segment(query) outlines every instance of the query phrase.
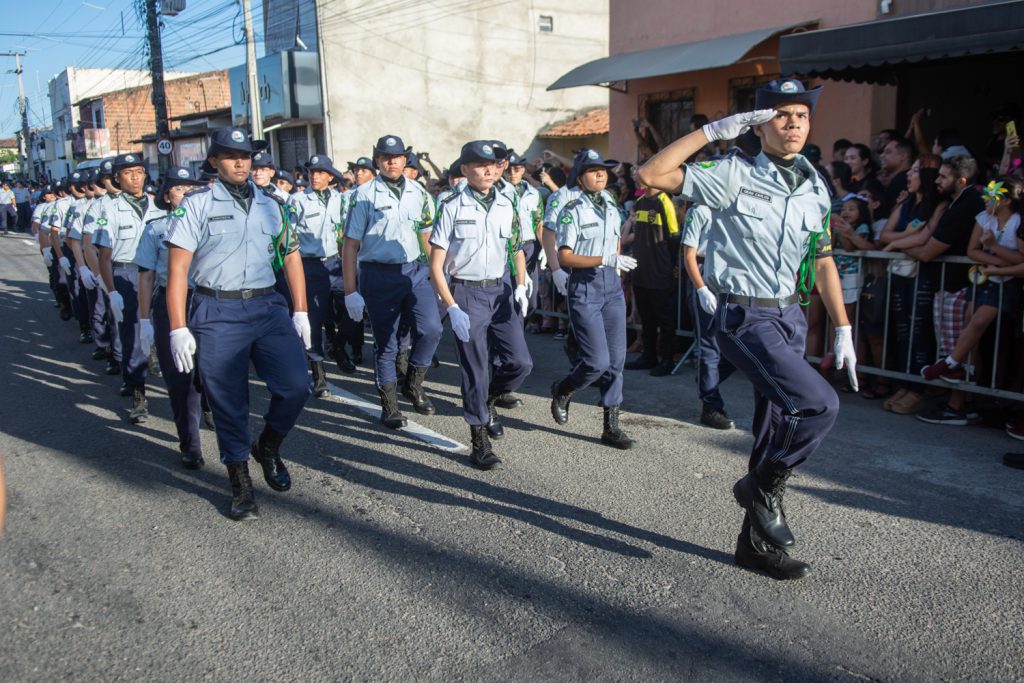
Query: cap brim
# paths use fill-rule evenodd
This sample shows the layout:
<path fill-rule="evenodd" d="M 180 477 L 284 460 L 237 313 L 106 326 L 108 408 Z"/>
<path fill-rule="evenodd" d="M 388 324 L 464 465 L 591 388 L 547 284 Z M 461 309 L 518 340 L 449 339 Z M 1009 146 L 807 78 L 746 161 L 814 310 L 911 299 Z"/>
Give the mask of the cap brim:
<path fill-rule="evenodd" d="M 793 93 L 758 92 L 755 96 L 756 100 L 755 108 L 759 109 L 773 109 L 779 106 L 787 104 L 805 104 L 812 112 L 814 109 L 824 87 L 820 85 L 802 92 Z"/>

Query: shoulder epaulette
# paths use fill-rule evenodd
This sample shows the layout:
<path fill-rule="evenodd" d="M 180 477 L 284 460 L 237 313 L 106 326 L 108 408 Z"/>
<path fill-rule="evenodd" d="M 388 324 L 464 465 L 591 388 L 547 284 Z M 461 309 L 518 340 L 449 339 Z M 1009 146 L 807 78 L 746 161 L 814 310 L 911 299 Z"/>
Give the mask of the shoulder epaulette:
<path fill-rule="evenodd" d="M 563 210 L 567 210 L 573 208 L 575 208 L 582 203 L 581 197 L 577 197 L 572 199 L 564 205 Z"/>
<path fill-rule="evenodd" d="M 208 192 L 211 190 L 211 186 L 207 185 L 197 186 L 193 189 L 185 193 L 185 197 L 206 192 Z"/>
<path fill-rule="evenodd" d="M 268 186 L 269 187 L 261 187 L 258 189 L 262 190 L 265 195 L 271 198 L 279 204 L 284 206 L 285 200 L 279 197 L 272 188 Z"/>

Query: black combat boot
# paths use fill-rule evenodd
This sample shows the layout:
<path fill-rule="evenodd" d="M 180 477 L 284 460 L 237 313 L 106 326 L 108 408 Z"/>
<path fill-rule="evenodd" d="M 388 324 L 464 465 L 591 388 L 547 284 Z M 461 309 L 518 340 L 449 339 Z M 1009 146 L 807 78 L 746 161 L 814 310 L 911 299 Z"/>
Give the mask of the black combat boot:
<path fill-rule="evenodd" d="M 407 425 L 407 421 L 398 408 L 397 393 L 397 387 L 395 383 L 391 383 L 377 388 L 380 396 L 382 409 L 380 420 L 382 424 L 392 429 L 398 429 L 403 428 Z"/>
<path fill-rule="evenodd" d="M 257 441 L 251 446 L 251 457 L 261 465 L 266 483 L 274 490 L 281 492 L 289 490 L 291 486 L 291 481 L 289 473 L 281 457 L 279 452 L 284 436 L 273 431 L 269 426 L 266 426 Z"/>
<path fill-rule="evenodd" d="M 400 389 L 404 391 L 407 375 L 409 368 L 409 360 L 411 353 L 411 349 L 405 349 L 398 352 L 396 359 L 396 371 L 400 388 Z"/>
<path fill-rule="evenodd" d="M 574 391 L 567 378 L 552 385 L 552 395 L 551 412 L 554 419 L 557 424 L 566 424 L 569 419 L 569 407 Z"/>
<path fill-rule="evenodd" d="M 513 409 L 521 407 L 523 405 L 523 401 L 512 392 L 506 392 L 497 396 L 496 403 L 497 407 L 504 409 Z"/>
<path fill-rule="evenodd" d="M 331 392 L 327 385 L 326 373 L 324 368 L 323 361 L 310 361 L 309 365 L 313 381 L 313 386 L 312 390 L 314 396 L 321 398 L 329 396 Z"/>
<path fill-rule="evenodd" d="M 787 481 L 793 470 L 786 468 L 762 464 L 737 481 L 733 488 L 734 496 L 738 504 L 746 510 L 754 527 L 765 540 L 776 546 L 787 547 L 794 545 L 795 539 L 787 523 L 783 506 L 783 500 Z"/>
<path fill-rule="evenodd" d="M 229 516 L 234 520 L 250 520 L 259 518 L 258 507 L 254 499 L 254 494 L 252 482 L 246 462 L 226 464 L 229 475 L 233 495 Z"/>
<path fill-rule="evenodd" d="M 629 450 L 635 445 L 635 441 L 628 436 L 619 426 L 619 406 L 604 407 L 603 426 L 603 430 L 601 438 L 602 443 L 624 450 Z"/>
<path fill-rule="evenodd" d="M 91 358 L 94 360 L 106 360 L 110 357 L 111 353 L 108 347 L 97 347 L 92 354 Z"/>
<path fill-rule="evenodd" d="M 120 362 L 113 358 L 110 358 L 105 369 L 105 374 L 112 376 L 121 374 L 121 366 Z"/>
<path fill-rule="evenodd" d="M 417 413 L 424 415 L 434 415 L 436 411 L 435 407 L 425 393 L 422 386 L 428 368 L 422 368 L 409 366 L 407 374 L 407 380 L 402 389 L 402 393 L 412 404 Z"/>
<path fill-rule="evenodd" d="M 733 420 L 729 418 L 724 410 L 720 410 L 704 402 L 700 419 L 701 423 L 714 429 L 723 430 L 732 430 L 735 426 Z"/>
<path fill-rule="evenodd" d="M 201 454 L 183 451 L 181 457 L 181 463 L 186 469 L 197 470 L 201 468 L 204 464 L 204 460 Z"/>
<path fill-rule="evenodd" d="M 129 417 L 130 421 L 135 424 L 146 422 L 149 416 L 148 409 L 148 402 L 146 398 L 144 387 L 134 387 L 132 390 L 132 408 Z"/>
<path fill-rule="evenodd" d="M 749 569 L 766 572 L 771 577 L 780 580 L 794 580 L 806 577 L 811 572 L 811 567 L 806 563 L 791 558 L 785 549 L 774 545 L 762 538 L 745 517 L 743 528 L 738 537 L 735 558 L 736 564 Z"/>
<path fill-rule="evenodd" d="M 484 470 L 490 470 L 502 462 L 492 451 L 486 425 L 470 425 L 472 450 L 470 458 L 472 464 L 478 468 Z"/>
<path fill-rule="evenodd" d="M 93 343 L 94 339 L 91 331 L 87 329 L 83 329 L 80 334 L 79 343 L 86 344 Z"/>
<path fill-rule="evenodd" d="M 499 396 L 492 395 L 487 399 L 488 416 L 488 422 L 485 426 L 489 435 L 495 439 L 500 439 L 504 434 L 504 430 L 499 418 L 496 407 Z"/>
<path fill-rule="evenodd" d="M 351 374 L 356 371 L 356 367 L 349 355 L 345 350 L 343 341 L 339 340 L 334 344 L 333 356 L 340 371 L 347 374 Z"/>
<path fill-rule="evenodd" d="M 350 357 L 352 362 L 355 366 L 359 366 L 363 364 L 363 344 L 354 345 L 351 348 L 351 352 Z"/>

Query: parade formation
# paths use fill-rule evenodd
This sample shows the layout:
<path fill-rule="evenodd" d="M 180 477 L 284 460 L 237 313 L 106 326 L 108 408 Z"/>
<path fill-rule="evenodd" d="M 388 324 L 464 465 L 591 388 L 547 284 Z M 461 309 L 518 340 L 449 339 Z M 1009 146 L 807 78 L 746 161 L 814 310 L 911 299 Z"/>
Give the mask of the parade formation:
<path fill-rule="evenodd" d="M 566 299 L 573 363 L 564 376 L 551 377 L 550 413 L 555 424 L 571 424 L 573 395 L 590 385 L 598 389 L 608 458 L 637 445 L 620 423 L 627 347 L 626 306 L 621 275 L 645 266 L 622 251 L 622 216 L 607 186 L 616 164 L 591 148 L 578 151 L 565 184 L 545 198 L 526 177 L 526 160 L 500 140 L 469 140 L 448 170 L 448 187 L 435 198 L 415 179 L 411 151 L 398 134 L 385 134 L 372 145 L 372 154 L 347 164 L 356 181 L 349 189 L 331 158 L 316 153 L 305 163 L 306 185 L 276 167 L 265 142 L 230 126 L 212 134 L 202 172 L 175 166 L 149 186 L 145 158 L 124 153 L 46 188 L 32 222 L 60 315 L 79 324 L 79 341 L 95 345 L 94 360 L 106 360 L 105 373 L 121 376 L 121 395 L 131 398 L 128 420 L 139 425 L 148 419 L 146 387 L 157 371 L 168 389 L 183 467 L 197 469 L 207 462 L 198 437 L 203 424 L 213 429 L 231 487 L 230 518 L 242 521 L 260 516 L 248 461 L 255 460 L 268 487 L 279 493 L 291 489 L 286 438 L 310 398 L 330 395 L 324 363 L 333 358 L 345 374 L 361 364 L 364 327 L 373 335 L 372 363 L 383 425 L 399 431 L 408 425 L 398 397 L 426 418 L 436 413 L 426 381 L 447 319 L 455 337 L 472 465 L 482 471 L 515 466 L 502 445 L 517 438 L 502 423 L 501 412 L 522 404 L 515 393 L 534 368 L 523 330 L 537 305 L 540 266 L 547 264 L 553 287 Z M 839 411 L 835 390 L 803 359 L 807 326 L 800 302 L 816 286 L 836 327 L 834 357 L 856 389 L 856 360 L 828 229 L 831 197 L 815 168 L 801 155 L 821 91 L 791 79 L 773 81 L 756 90 L 756 110 L 711 122 L 665 147 L 637 170 L 640 185 L 694 202 L 682 239 L 686 271 L 693 280 L 702 362 L 715 361 L 700 381 L 705 425 L 731 429 L 716 379 L 736 369 L 751 381 L 756 405 L 749 468 L 731 491 L 745 514 L 735 552 L 736 563 L 782 580 L 803 578 L 811 566 L 788 555 L 796 537 L 783 505 L 787 478 L 827 437 Z M 738 149 L 710 161 L 687 162 L 708 143 L 746 135 L 759 138 L 761 152 L 752 156 Z M 254 439 L 249 422 L 250 364 L 272 398 Z M 671 362 L 670 346 L 661 348 L 661 362 Z M 653 337 L 646 352 L 657 362 Z"/>

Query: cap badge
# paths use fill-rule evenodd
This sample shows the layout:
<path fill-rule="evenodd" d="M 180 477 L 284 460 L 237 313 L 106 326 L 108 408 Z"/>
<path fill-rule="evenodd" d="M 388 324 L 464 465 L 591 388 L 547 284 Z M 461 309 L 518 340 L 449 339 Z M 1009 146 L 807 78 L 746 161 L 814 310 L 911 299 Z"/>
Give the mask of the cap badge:
<path fill-rule="evenodd" d="M 231 132 L 231 140 L 237 143 L 242 143 L 245 138 L 244 134 L 240 130 L 235 130 Z"/>
<path fill-rule="evenodd" d="M 177 174 L 179 178 L 188 178 L 189 174 L 189 172 L 185 169 L 183 168 L 178 170 Z"/>
<path fill-rule="evenodd" d="M 790 94 L 799 92 L 799 88 L 797 82 L 790 80 L 782 83 L 780 87 L 780 92 Z"/>
<path fill-rule="evenodd" d="M 388 137 L 385 142 L 387 146 L 393 146 L 397 144 L 397 143 L 396 139 L 392 137 Z"/>

